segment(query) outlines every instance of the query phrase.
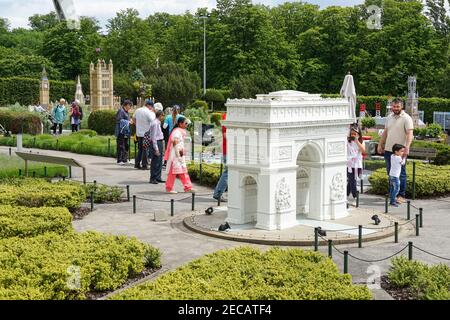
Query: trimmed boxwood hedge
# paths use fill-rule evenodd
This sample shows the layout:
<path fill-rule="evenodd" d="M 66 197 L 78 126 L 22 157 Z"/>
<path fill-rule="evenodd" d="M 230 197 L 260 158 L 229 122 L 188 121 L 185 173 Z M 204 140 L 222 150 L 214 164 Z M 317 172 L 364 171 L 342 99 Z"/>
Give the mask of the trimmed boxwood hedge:
<path fill-rule="evenodd" d="M 35 237 L 22 239 L 12 238 L 0 240 L 0 300 L 6 300 L 18 299 L 22 300 L 77 299 L 85 299 L 88 292 L 114 290 L 122 285 L 131 277 L 142 272 L 146 267 L 155 268 L 160 268 L 160 251 L 149 245 L 140 242 L 134 238 L 129 238 L 122 236 L 109 236 L 94 232 L 80 233 L 69 232 L 62 235 L 54 233 L 49 233 Z"/>
<path fill-rule="evenodd" d="M 217 184 L 220 178 L 220 164 L 202 164 L 202 185 L 214 188 Z M 199 163 L 194 163 L 192 162 L 188 164 L 188 170 L 191 180 L 197 182 L 195 183 L 200 183 L 200 167 Z M 225 171 L 225 165 L 224 168 Z"/>
<path fill-rule="evenodd" d="M 30 237 L 49 232 L 53 232 L 61 234 L 72 230 L 72 216 L 67 208 L 62 208 L 58 207 L 52 208 L 43 207 L 39 208 L 15 207 L 7 205 L 0 205 L 0 238 L 19 237 Z"/>
<path fill-rule="evenodd" d="M 405 256 L 392 259 L 392 265 L 388 273 L 389 281 L 398 288 L 408 288 L 411 294 L 413 299 L 428 300 L 450 300 L 450 267 L 444 263 L 432 266 L 416 261 L 410 261 Z"/>
<path fill-rule="evenodd" d="M 215 300 L 319 300 L 329 299 L 344 300 L 371 299 L 371 294 L 366 286 L 353 285 L 350 275 L 340 273 L 332 260 L 319 253 L 297 249 L 288 249 L 272 248 L 264 252 L 251 247 L 241 247 L 236 249 L 219 251 L 201 258 L 162 276 L 156 280 L 127 290 L 110 298 L 120 300 L 143 299 L 154 300 Z"/>
<path fill-rule="evenodd" d="M 439 166 L 416 162 L 416 188 L 415 186 L 416 197 L 444 196 L 450 194 L 450 165 L 443 166 Z M 387 173 L 385 168 L 380 168 L 373 173 L 369 178 L 369 182 L 371 183 L 371 192 L 377 194 L 387 194 L 389 185 Z M 412 176 L 413 166 L 411 160 L 407 164 L 407 196 L 412 197 L 412 183 L 413 181 Z"/>
<path fill-rule="evenodd" d="M 7 178 L 12 178 L 17 177 L 21 168 L 24 173 L 24 161 L 20 158 L 16 156 L 12 156 L 4 155 L 0 154 L 0 179 Z M 46 173 L 46 177 L 64 176 L 68 176 L 68 169 L 64 166 L 48 164 L 29 162 L 28 166 L 29 170 L 29 174 L 32 175 L 34 171 L 37 177 L 44 178 Z"/>
<path fill-rule="evenodd" d="M 114 135 L 115 131 L 116 121 L 116 117 L 117 111 L 111 110 L 98 110 L 92 112 L 89 117 L 88 122 L 88 128 L 95 131 L 101 135 Z"/>
<path fill-rule="evenodd" d="M 86 193 L 84 188 L 79 183 L 65 182 L 60 182 L 52 183 L 44 179 L 22 178 L 8 179 L 0 180 L 0 204 L 31 207 L 65 207 L 70 210 L 74 210 L 80 207 L 82 202 L 86 200 Z"/>
<path fill-rule="evenodd" d="M 11 131 L 14 135 L 18 133 L 23 129 L 23 133 L 32 134 L 34 135 L 42 133 L 42 126 L 41 119 L 38 115 L 28 112 L 14 112 L 0 109 L 0 122 L 7 131 Z"/>

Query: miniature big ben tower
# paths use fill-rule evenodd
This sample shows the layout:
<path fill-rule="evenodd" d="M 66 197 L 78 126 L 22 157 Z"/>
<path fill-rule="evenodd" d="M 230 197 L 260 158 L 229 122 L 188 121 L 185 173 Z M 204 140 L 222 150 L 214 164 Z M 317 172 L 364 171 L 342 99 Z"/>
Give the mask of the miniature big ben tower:
<path fill-rule="evenodd" d="M 48 109 L 50 102 L 49 91 L 50 93 L 50 86 L 46 71 L 44 66 L 42 73 L 42 75 L 40 83 L 40 93 L 39 95 L 40 105 L 46 109 Z"/>

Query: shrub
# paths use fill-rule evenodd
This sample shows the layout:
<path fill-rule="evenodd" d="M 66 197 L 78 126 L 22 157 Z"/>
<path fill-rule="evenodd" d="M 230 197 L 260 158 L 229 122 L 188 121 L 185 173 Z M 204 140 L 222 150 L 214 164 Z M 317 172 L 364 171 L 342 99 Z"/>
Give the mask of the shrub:
<path fill-rule="evenodd" d="M 195 103 L 183 112 L 184 116 L 191 120 L 194 124 L 194 122 L 198 122 L 207 123 L 208 121 L 208 115 L 206 109 L 204 109 L 201 105 L 193 106 Z"/>
<path fill-rule="evenodd" d="M 93 130 L 87 129 L 83 129 L 77 132 L 71 134 L 76 136 L 79 135 L 93 137 L 97 136 L 97 132 Z"/>
<path fill-rule="evenodd" d="M 205 256 L 174 271 L 163 275 L 156 280 L 127 290 L 110 298 L 124 300 L 133 299 L 200 300 L 284 300 L 361 299 L 370 299 L 371 295 L 367 287 L 353 285 L 349 274 L 340 274 L 337 267 L 332 260 L 316 252 L 309 252 L 297 249 L 288 249 L 272 248 L 264 252 L 250 247 L 241 247 L 236 249 L 219 251 Z"/>
<path fill-rule="evenodd" d="M 364 160 L 364 168 L 365 170 L 374 171 L 381 168 L 385 168 L 386 166 L 385 161 L 383 160 Z"/>
<path fill-rule="evenodd" d="M 23 133 L 34 134 L 32 135 L 40 134 L 43 128 L 42 127 L 41 118 L 36 114 L 31 113 L 27 112 L 22 113 L 5 110 L 0 110 L 0 123 L 4 126 L 7 131 L 10 131 L 14 134 L 20 133 L 23 127 Z"/>
<path fill-rule="evenodd" d="M 216 126 L 220 127 L 222 119 L 222 113 L 212 113 L 210 117 L 211 121 L 211 123 L 215 124 Z"/>
<path fill-rule="evenodd" d="M 14 179 L 6 179 L 0 181 L 0 204 L 4 204 L 16 206 L 37 207 L 65 207 L 71 210 L 77 209 L 86 198 L 86 194 L 83 188 L 80 184 L 71 182 L 62 182 L 52 183 L 43 179 L 21 178 L 16 178 Z"/>
<path fill-rule="evenodd" d="M 371 128 L 375 127 L 376 123 L 375 119 L 371 117 L 365 117 L 361 119 L 361 124 L 363 128 Z"/>
<path fill-rule="evenodd" d="M 210 187 L 215 187 L 220 178 L 220 165 L 216 164 L 202 164 L 202 185 Z M 188 169 L 191 180 L 200 183 L 200 165 L 197 163 L 192 163 L 188 164 Z"/>
<path fill-rule="evenodd" d="M 448 195 L 450 192 L 450 166 L 438 166 L 416 162 L 416 184 L 415 189 L 416 197 L 424 197 Z M 380 168 L 373 173 L 369 178 L 371 185 L 371 191 L 376 194 L 381 194 L 383 195 L 388 193 L 388 177 L 385 168 Z M 407 164 L 407 174 L 409 178 L 407 181 L 407 188 L 406 193 L 409 198 L 412 194 L 412 176 L 413 166 L 410 160 Z"/>
<path fill-rule="evenodd" d="M 72 216 L 66 208 L 50 208 L 46 207 L 38 208 L 14 207 L 7 205 L 0 205 L 0 239 L 12 237 L 31 237 L 48 232 L 53 232 L 61 234 L 72 230 Z"/>
<path fill-rule="evenodd" d="M 450 145 L 447 145 L 443 143 L 439 143 L 426 141 L 420 141 L 416 140 L 412 143 L 411 147 L 416 148 L 433 148 L 437 150 L 437 155 L 435 159 L 433 160 L 433 164 L 440 165 L 446 165 L 450 164 Z"/>
<path fill-rule="evenodd" d="M 127 279 L 143 271 L 145 267 L 160 268 L 160 251 L 133 238 L 129 239 L 123 236 L 109 236 L 94 232 L 80 233 L 69 232 L 62 235 L 52 233 L 19 240 L 13 238 L 0 240 L 0 300 L 11 299 L 19 299 L 42 300 L 85 299 L 88 292 L 94 291 L 99 292 L 116 289 L 125 283 Z M 76 282 L 79 275 L 79 283 Z"/>
<path fill-rule="evenodd" d="M 208 105 L 205 101 L 201 100 L 195 100 L 194 102 L 187 107 L 187 109 L 201 109 L 206 112 L 208 111 Z"/>
<path fill-rule="evenodd" d="M 111 110 L 98 110 L 92 112 L 89 117 L 88 121 L 88 125 L 89 129 L 96 131 L 99 135 L 114 135 L 115 131 L 116 121 L 116 115 L 117 111 Z"/>
<path fill-rule="evenodd" d="M 115 186 L 109 186 L 101 184 L 88 184 L 83 186 L 86 192 L 86 194 L 90 196 L 90 192 L 94 192 L 94 199 L 95 203 L 115 202 L 119 202 L 121 197 L 123 193 L 123 189 L 119 187 Z"/>
<path fill-rule="evenodd" d="M 430 300 L 450 300 L 450 266 L 443 264 L 436 265 L 431 267 L 418 261 L 411 261 L 403 256 L 392 259 L 392 265 L 388 273 L 388 276 L 391 283 L 400 288 L 409 288 L 413 294 L 415 299 Z"/>

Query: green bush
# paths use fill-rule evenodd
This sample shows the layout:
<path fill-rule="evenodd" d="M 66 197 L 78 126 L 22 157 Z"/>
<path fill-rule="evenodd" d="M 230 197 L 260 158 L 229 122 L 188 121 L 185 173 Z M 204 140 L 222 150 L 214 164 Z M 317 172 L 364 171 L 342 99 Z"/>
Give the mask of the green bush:
<path fill-rule="evenodd" d="M 364 168 L 365 170 L 374 171 L 381 168 L 385 168 L 386 166 L 385 161 L 383 160 L 364 160 Z"/>
<path fill-rule="evenodd" d="M 208 121 L 208 114 L 203 107 L 190 107 L 183 112 L 184 116 L 191 120 L 193 123 L 199 121 L 197 122 L 207 123 Z"/>
<path fill-rule="evenodd" d="M 43 128 L 42 127 L 41 118 L 37 114 L 28 112 L 20 113 L 7 110 L 0 110 L 0 124 L 2 124 L 7 131 L 11 131 L 14 135 L 18 133 L 23 129 L 23 133 L 34 134 L 32 135 L 40 134 Z"/>
<path fill-rule="evenodd" d="M 450 165 L 443 166 L 439 166 L 421 163 L 422 162 L 416 162 L 416 180 L 415 193 L 418 198 L 435 196 L 442 196 L 450 194 Z M 387 173 L 385 168 L 380 168 L 374 172 L 369 178 L 369 182 L 371 183 L 371 192 L 383 195 L 388 193 L 388 186 L 389 186 Z M 412 176 L 413 166 L 410 160 L 407 164 L 407 174 L 408 178 L 407 183 L 407 188 L 406 192 L 408 197 L 412 197 Z"/>
<path fill-rule="evenodd" d="M 94 232 L 80 233 L 69 232 L 62 235 L 51 233 L 18 240 L 14 238 L 0 240 L 0 300 L 12 300 L 16 299 L 27 300 L 46 300 L 85 299 L 88 292 L 99 292 L 113 290 L 121 286 L 131 277 L 142 272 L 145 267 L 160 268 L 160 251 L 133 238 L 129 239 L 123 236 L 109 236 Z"/>
<path fill-rule="evenodd" d="M 24 170 L 25 162 L 20 158 L 16 156 L 12 156 L 4 155 L 0 154 L 0 179 L 9 178 L 13 178 L 18 177 L 19 169 L 21 169 L 24 175 Z M 28 167 L 30 177 L 34 171 L 37 178 L 61 176 L 68 176 L 68 171 L 67 167 L 63 166 L 55 165 L 50 165 L 39 163 L 29 162 Z"/>
<path fill-rule="evenodd" d="M 23 105 L 33 105 L 39 98 L 39 78 L 32 78 L 12 77 L 10 78 L 0 78 L 0 106 L 4 106 L 18 102 Z M 76 85 L 74 81 L 54 81 L 50 80 L 50 101 L 56 101 L 63 97 L 69 100 L 68 97 L 72 97 L 76 89 Z"/>
<path fill-rule="evenodd" d="M 77 132 L 71 134 L 77 136 L 79 135 L 84 136 L 94 137 L 97 136 L 97 132 L 93 130 L 87 129 L 83 129 Z"/>
<path fill-rule="evenodd" d="M 88 184 L 83 186 L 86 192 L 86 194 L 90 196 L 91 192 L 94 192 L 94 199 L 95 203 L 115 202 L 119 202 L 123 193 L 124 192 L 122 188 L 115 186 L 109 186 L 101 184 Z"/>
<path fill-rule="evenodd" d="M 418 261 L 411 261 L 403 256 L 392 259 L 392 265 L 388 273 L 388 276 L 391 283 L 400 288 L 409 288 L 415 299 L 428 300 L 450 300 L 450 266 L 443 264 L 436 265 L 431 267 Z"/>
<path fill-rule="evenodd" d="M 187 109 L 203 109 L 203 111 L 207 112 L 208 110 L 208 105 L 205 101 L 201 100 L 196 100 L 188 106 Z"/>
<path fill-rule="evenodd" d="M 332 260 L 319 253 L 297 249 L 288 249 L 272 248 L 264 252 L 250 247 L 241 247 L 236 249 L 219 251 L 201 258 L 160 277 L 156 280 L 127 290 L 110 298 L 128 300 L 134 299 L 163 300 L 266 300 L 322 300 L 329 299 L 344 300 L 371 299 L 371 294 L 367 287 L 352 284 L 351 276 L 347 274 L 341 274 Z"/>
<path fill-rule="evenodd" d="M 376 122 L 374 118 L 370 117 L 365 117 L 361 119 L 361 123 L 362 127 L 367 128 L 372 128 L 376 126 Z"/>
<path fill-rule="evenodd" d="M 21 178 L 7 179 L 0 181 L 0 204 L 31 207 L 65 207 L 71 210 L 79 208 L 86 198 L 86 194 L 83 187 L 80 184 L 71 182 L 60 182 L 52 183 L 43 179 Z"/>
<path fill-rule="evenodd" d="M 202 164 L 202 185 L 214 188 L 217 184 L 220 178 L 220 165 L 216 164 Z M 200 165 L 197 163 L 192 163 L 192 162 L 188 164 L 188 169 L 191 180 L 197 182 L 195 183 L 200 183 Z"/>
<path fill-rule="evenodd" d="M 60 234 L 62 234 L 72 230 L 72 216 L 66 208 L 50 208 L 46 207 L 38 208 L 14 207 L 7 205 L 0 205 L 0 239 L 12 237 L 31 237 L 48 232 L 54 232 Z"/>
<path fill-rule="evenodd" d="M 437 155 L 435 159 L 433 160 L 433 164 L 440 165 L 446 165 L 450 164 L 450 145 L 447 145 L 443 143 L 439 143 L 426 141 L 414 140 L 411 146 L 411 147 L 416 148 L 433 148 L 437 150 Z"/>
<path fill-rule="evenodd" d="M 211 123 L 212 123 L 219 127 L 220 127 L 222 119 L 222 113 L 213 113 L 210 115 Z"/>
<path fill-rule="evenodd" d="M 116 121 L 116 117 L 117 111 L 111 110 L 98 110 L 92 112 L 89 117 L 88 121 L 88 125 L 89 129 L 96 131 L 99 135 L 114 135 L 115 131 Z"/>

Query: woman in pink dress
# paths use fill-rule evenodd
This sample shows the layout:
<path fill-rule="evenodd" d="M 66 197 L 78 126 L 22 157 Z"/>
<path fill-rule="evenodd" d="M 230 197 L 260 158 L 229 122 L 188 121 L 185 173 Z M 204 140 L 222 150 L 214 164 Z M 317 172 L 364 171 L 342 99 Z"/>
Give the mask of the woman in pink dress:
<path fill-rule="evenodd" d="M 169 193 L 178 193 L 173 189 L 176 178 L 178 177 L 183 185 L 185 192 L 194 192 L 187 168 L 185 155 L 186 153 L 184 143 L 186 135 L 187 119 L 184 117 L 180 117 L 177 122 L 169 138 L 166 151 L 163 159 L 168 162 L 167 163 L 168 176 L 166 182 L 166 191 Z"/>

